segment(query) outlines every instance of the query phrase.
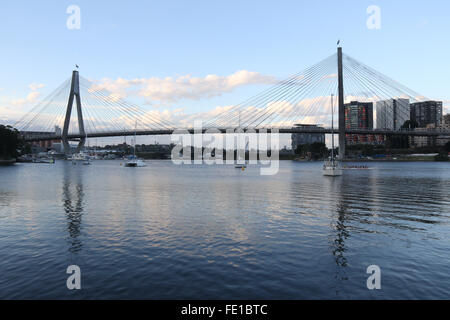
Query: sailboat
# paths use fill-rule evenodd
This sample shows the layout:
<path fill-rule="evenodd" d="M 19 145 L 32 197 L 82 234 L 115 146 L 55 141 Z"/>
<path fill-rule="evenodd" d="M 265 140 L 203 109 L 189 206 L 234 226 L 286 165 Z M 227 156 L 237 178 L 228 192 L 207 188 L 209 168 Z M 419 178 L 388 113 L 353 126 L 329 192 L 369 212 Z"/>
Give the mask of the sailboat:
<path fill-rule="evenodd" d="M 136 156 L 136 139 L 137 133 L 136 135 L 137 129 L 137 122 L 136 122 L 134 138 L 133 155 L 132 159 L 128 161 L 125 163 L 125 167 L 146 167 L 146 163 L 142 160 L 138 159 Z"/>
<path fill-rule="evenodd" d="M 323 172 L 324 176 L 328 176 L 333 177 L 342 176 L 343 174 L 343 170 L 340 165 L 339 161 L 336 160 L 334 152 L 335 148 L 334 139 L 334 111 L 333 104 L 334 96 L 332 93 L 331 98 L 331 102 L 332 124 L 332 153 L 331 158 L 327 161 L 325 163 L 323 167 Z"/>
<path fill-rule="evenodd" d="M 67 159 L 70 160 L 71 160 L 73 165 L 76 165 L 81 162 L 84 165 L 90 165 L 90 159 L 89 154 L 82 150 L 81 150 L 77 153 L 75 153 L 71 155 L 72 156 Z M 88 137 L 86 133 L 86 141 Z"/>
<path fill-rule="evenodd" d="M 89 154 L 86 154 L 85 157 L 85 161 L 84 159 L 83 165 L 87 165 L 85 166 L 91 165 L 90 157 Z M 86 135 L 86 139 L 88 142 L 88 150 L 89 148 L 89 142 L 87 134 Z"/>
<path fill-rule="evenodd" d="M 235 165 L 236 170 L 237 169 L 241 169 L 244 172 L 247 167 L 248 162 L 249 161 L 245 160 L 245 164 L 239 164 Z M 247 142 L 244 153 L 244 157 L 246 157 L 247 150 L 249 145 L 249 142 Z"/>

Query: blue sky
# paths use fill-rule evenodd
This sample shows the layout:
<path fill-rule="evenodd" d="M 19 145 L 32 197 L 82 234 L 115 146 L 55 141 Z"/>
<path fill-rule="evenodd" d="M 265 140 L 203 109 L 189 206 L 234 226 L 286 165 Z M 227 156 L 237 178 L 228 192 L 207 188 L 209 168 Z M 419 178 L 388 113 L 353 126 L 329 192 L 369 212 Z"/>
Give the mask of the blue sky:
<path fill-rule="evenodd" d="M 322 0 L 314 1 L 241 1 L 170 1 L 86 1 L 82 0 L 62 1 L 45 1 L 3 0 L 0 5 L 0 36 L 2 43 L 0 54 L 0 112 L 6 113 L 13 108 L 11 101 L 26 98 L 30 93 L 30 84 L 43 84 L 43 88 L 37 88 L 42 98 L 69 77 L 75 63 L 81 66 L 80 73 L 87 78 L 99 80 L 103 78 L 113 79 L 160 78 L 188 75 L 203 78 L 210 74 L 226 77 L 240 70 L 256 72 L 262 75 L 283 78 L 303 69 L 334 53 L 337 39 L 341 40 L 346 53 L 428 97 L 443 100 L 450 100 L 448 77 L 450 70 L 449 62 L 450 4 L 447 0 L 437 1 L 376 1 L 353 0 L 341 1 Z M 188 112 L 208 110 L 220 105 L 236 104 L 265 88 L 265 84 L 241 85 L 214 97 L 186 98 L 168 104 L 167 109 L 184 108 Z M 70 30 L 66 28 L 67 8 L 72 3 L 81 8 L 81 30 Z M 381 7 L 381 30 L 370 30 L 366 27 L 367 9 L 371 4 Z M 22 111 L 30 110 L 33 104 L 24 102 L 20 107 Z"/>

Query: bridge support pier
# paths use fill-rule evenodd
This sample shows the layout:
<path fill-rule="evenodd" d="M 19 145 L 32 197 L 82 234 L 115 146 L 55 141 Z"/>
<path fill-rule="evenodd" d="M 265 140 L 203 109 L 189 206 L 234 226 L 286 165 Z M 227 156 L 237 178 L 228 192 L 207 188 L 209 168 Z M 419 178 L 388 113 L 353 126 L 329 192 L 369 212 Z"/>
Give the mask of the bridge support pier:
<path fill-rule="evenodd" d="M 75 98 L 77 108 L 78 124 L 80 136 L 82 136 L 79 141 L 77 148 L 77 152 L 80 152 L 84 146 L 86 141 L 86 135 L 84 125 L 81 103 L 79 83 L 79 75 L 78 71 L 74 70 L 72 76 L 71 87 L 67 109 L 64 124 L 62 135 L 62 142 L 64 147 L 64 151 L 66 155 L 71 155 L 71 150 L 69 141 L 68 136 L 71 116 L 73 103 Z"/>
<path fill-rule="evenodd" d="M 339 160 L 344 160 L 346 156 L 346 144 L 345 121 L 345 117 L 344 94 L 343 70 L 342 47 L 338 47 L 337 55 L 338 59 L 338 89 L 339 111 Z"/>

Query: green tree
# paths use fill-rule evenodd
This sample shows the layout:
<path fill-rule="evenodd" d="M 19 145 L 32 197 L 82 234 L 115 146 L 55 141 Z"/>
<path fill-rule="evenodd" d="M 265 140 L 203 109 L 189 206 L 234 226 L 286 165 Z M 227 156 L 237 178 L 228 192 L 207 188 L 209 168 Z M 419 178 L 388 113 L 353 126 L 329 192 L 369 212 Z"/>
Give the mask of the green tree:
<path fill-rule="evenodd" d="M 362 155 L 367 156 L 374 156 L 376 153 L 375 149 L 373 145 L 361 145 Z"/>
<path fill-rule="evenodd" d="M 444 149 L 448 154 L 450 151 L 450 142 L 447 142 L 444 147 Z"/>
<path fill-rule="evenodd" d="M 18 156 L 17 150 L 21 147 L 21 140 L 18 131 L 10 126 L 0 125 L 0 159 L 10 159 Z"/>
<path fill-rule="evenodd" d="M 329 153 L 328 149 L 324 143 L 315 143 L 311 144 L 299 145 L 295 151 L 296 154 L 301 156 L 310 158 L 314 160 L 322 159 L 326 157 L 328 157 Z"/>
<path fill-rule="evenodd" d="M 307 153 L 310 152 L 310 145 L 308 144 L 303 144 L 305 145 L 300 145 L 296 148 L 295 152 L 297 155 L 306 156 Z"/>
<path fill-rule="evenodd" d="M 435 161 L 449 161 L 449 158 L 448 153 L 444 152 L 441 152 L 440 154 L 435 157 Z"/>
<path fill-rule="evenodd" d="M 407 120 L 403 125 L 401 128 L 402 129 L 409 129 L 409 130 L 418 128 L 418 126 L 419 126 L 417 122 L 412 120 Z"/>
<path fill-rule="evenodd" d="M 320 159 L 326 158 L 328 156 L 329 152 L 328 147 L 327 149 L 326 144 L 322 143 L 313 143 L 311 146 L 311 151 L 313 159 L 317 160 Z"/>

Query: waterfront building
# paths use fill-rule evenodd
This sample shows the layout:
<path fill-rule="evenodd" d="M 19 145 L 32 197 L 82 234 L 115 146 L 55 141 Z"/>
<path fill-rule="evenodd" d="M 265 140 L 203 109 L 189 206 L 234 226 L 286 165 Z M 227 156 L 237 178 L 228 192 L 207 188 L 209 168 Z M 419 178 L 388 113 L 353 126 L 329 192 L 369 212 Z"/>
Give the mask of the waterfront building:
<path fill-rule="evenodd" d="M 55 142 L 52 144 L 52 148 L 55 152 L 59 153 L 63 153 L 64 151 L 64 147 L 62 142 Z"/>
<path fill-rule="evenodd" d="M 61 143 L 61 140 L 57 139 L 56 140 L 40 141 L 32 142 L 31 145 L 37 148 L 34 149 L 36 150 L 49 150 L 53 148 L 55 143 L 56 144 Z M 36 135 L 47 135 L 52 133 L 50 132 L 29 132 L 29 134 Z M 61 135 L 62 131 L 60 127 L 55 125 L 54 130 L 55 128 L 54 134 L 57 135 Z"/>
<path fill-rule="evenodd" d="M 443 117 L 443 119 L 442 123 L 438 128 L 438 130 L 448 132 L 450 131 L 450 114 L 448 114 Z M 446 134 L 444 134 L 437 137 L 437 141 L 436 142 L 438 146 L 443 146 L 450 142 L 450 136 Z"/>
<path fill-rule="evenodd" d="M 435 137 L 421 136 L 412 136 L 414 137 L 409 137 L 410 147 L 415 148 L 420 148 L 436 146 L 437 144 L 437 138 Z M 423 131 L 428 131 L 432 130 L 433 131 L 437 130 L 437 127 L 433 124 L 429 124 L 424 128 L 417 128 L 414 130 L 418 132 Z"/>
<path fill-rule="evenodd" d="M 55 144 L 58 144 L 62 141 L 60 140 L 47 140 L 49 141 L 44 141 L 32 142 L 31 145 L 33 146 L 40 147 L 40 148 L 48 150 L 53 149 Z"/>
<path fill-rule="evenodd" d="M 55 129 L 55 134 L 61 136 L 62 134 L 62 129 L 58 126 L 56 124 Z"/>
<path fill-rule="evenodd" d="M 425 128 L 432 123 L 437 129 L 442 123 L 443 109 L 443 105 L 442 101 L 423 101 L 425 102 L 412 103 L 410 106 L 410 120 L 417 122 L 419 128 Z"/>
<path fill-rule="evenodd" d="M 377 129 L 391 130 L 396 131 L 400 130 L 403 125 L 406 121 L 410 120 L 410 99 L 389 99 L 391 100 L 378 101 L 376 104 L 376 125 Z"/>
<path fill-rule="evenodd" d="M 293 133 L 291 137 L 292 139 L 292 150 L 296 151 L 298 147 L 302 145 L 310 145 L 316 143 L 321 143 L 325 144 L 325 134 L 323 133 Z M 308 129 L 317 128 L 319 127 L 316 125 L 310 125 L 298 124 L 293 127 L 296 128 L 304 128 Z"/>

